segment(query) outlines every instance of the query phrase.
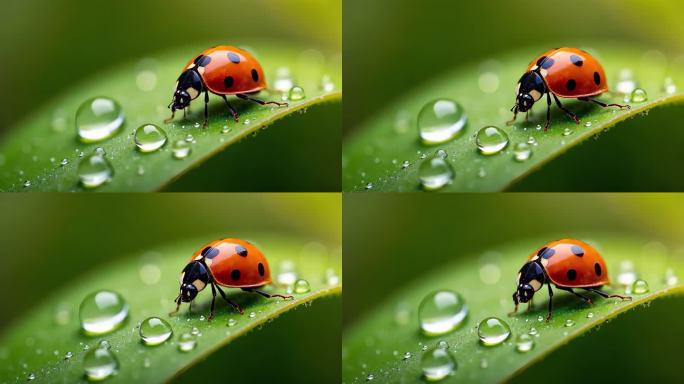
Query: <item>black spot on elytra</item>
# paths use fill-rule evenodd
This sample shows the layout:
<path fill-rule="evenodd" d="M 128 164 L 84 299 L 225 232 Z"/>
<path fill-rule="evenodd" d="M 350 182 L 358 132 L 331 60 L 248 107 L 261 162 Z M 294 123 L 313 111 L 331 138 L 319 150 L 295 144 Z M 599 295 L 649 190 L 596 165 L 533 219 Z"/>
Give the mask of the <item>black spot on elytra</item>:
<path fill-rule="evenodd" d="M 594 72 L 593 76 L 595 84 L 598 85 L 600 85 L 601 81 L 601 78 L 598 72 Z"/>
<path fill-rule="evenodd" d="M 259 79 L 259 75 L 256 69 L 252 69 L 251 72 L 251 76 L 254 82 L 257 82 Z"/>
<path fill-rule="evenodd" d="M 567 272 L 567 276 L 568 280 L 573 281 L 577 278 L 577 274 L 576 270 L 572 269 L 569 269 Z"/>
<path fill-rule="evenodd" d="M 202 250 L 201 254 L 206 258 L 211 259 L 212 259 L 218 255 L 220 253 L 218 249 L 210 246 Z"/>
<path fill-rule="evenodd" d="M 584 256 L 584 251 L 580 246 L 574 245 L 571 248 L 571 250 L 576 256 L 580 257 Z"/>
<path fill-rule="evenodd" d="M 601 276 L 602 272 L 602 269 L 599 263 L 595 263 L 594 267 L 596 275 L 599 276 Z"/>
<path fill-rule="evenodd" d="M 194 63 L 198 66 L 204 67 L 204 66 L 208 65 L 211 61 L 211 57 L 204 55 L 199 55 L 194 61 Z"/>
<path fill-rule="evenodd" d="M 538 252 L 538 256 L 539 256 L 545 259 L 549 259 L 551 257 L 555 254 L 555 250 L 545 247 Z"/>
<path fill-rule="evenodd" d="M 227 88 L 231 88 L 234 84 L 234 79 L 232 76 L 228 76 L 224 78 L 224 86 Z"/>
<path fill-rule="evenodd" d="M 236 245 L 235 250 L 237 254 L 243 257 L 246 257 L 248 254 L 247 249 L 240 245 Z"/>
<path fill-rule="evenodd" d="M 259 275 L 263 277 L 265 274 L 265 269 L 263 264 L 261 263 L 258 264 L 258 269 Z"/>
<path fill-rule="evenodd" d="M 229 52 L 228 51 L 227 56 L 231 62 L 236 64 L 240 63 L 240 57 L 236 54 L 233 52 Z"/>
<path fill-rule="evenodd" d="M 580 67 L 583 65 L 583 61 L 581 57 L 577 55 L 573 54 L 570 57 L 571 62 L 576 66 Z"/>
<path fill-rule="evenodd" d="M 540 66 L 543 69 L 549 69 L 553 64 L 554 66 L 555 61 L 554 59 L 547 57 L 545 57 L 544 60 L 541 61 Z M 537 62 L 539 63 L 539 61 Z"/>
<path fill-rule="evenodd" d="M 576 86 L 576 81 L 573 79 L 569 79 L 566 84 L 566 88 L 570 91 L 571 91 L 575 90 Z"/>
<path fill-rule="evenodd" d="M 231 279 L 236 281 L 240 279 L 241 274 L 239 269 L 233 269 L 231 272 Z"/>

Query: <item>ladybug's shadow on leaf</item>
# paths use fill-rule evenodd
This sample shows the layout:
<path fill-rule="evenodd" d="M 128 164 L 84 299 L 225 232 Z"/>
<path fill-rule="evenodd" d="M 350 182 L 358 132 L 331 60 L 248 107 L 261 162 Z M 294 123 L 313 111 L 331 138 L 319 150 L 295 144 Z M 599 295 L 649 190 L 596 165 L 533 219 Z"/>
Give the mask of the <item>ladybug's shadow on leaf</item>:
<path fill-rule="evenodd" d="M 224 289 L 228 298 L 239 305 L 244 311 L 244 317 L 252 310 L 250 309 L 263 300 L 276 300 L 264 298 L 255 293 L 239 291 L 230 292 L 230 289 Z M 180 315 L 184 317 L 195 317 L 201 315 L 208 316 L 211 308 L 211 294 L 209 297 L 197 302 L 193 305 L 193 309 L 191 313 L 186 305 L 184 312 L 182 307 L 181 309 Z M 233 315 L 240 313 L 227 303 L 217 294 L 215 302 L 215 316 Z"/>
<path fill-rule="evenodd" d="M 592 300 L 593 304 L 587 304 L 581 299 L 569 293 L 561 292 L 557 289 L 554 289 L 553 304 L 554 317 L 556 312 L 562 309 L 581 310 L 589 309 L 607 304 L 611 304 L 615 301 L 619 302 L 622 300 L 614 298 L 605 299 L 596 294 L 588 292 L 580 292 Z M 548 299 L 545 298 L 541 300 L 534 300 L 534 306 L 532 310 L 527 311 L 526 304 L 521 306 L 517 315 L 514 315 L 523 318 L 535 319 L 540 315 L 545 317 L 548 310 Z M 513 306 L 513 303 L 511 303 L 511 310 Z"/>
<path fill-rule="evenodd" d="M 587 102 L 581 101 L 574 99 L 560 99 L 562 103 L 563 107 L 576 114 L 583 124 L 586 117 L 598 110 L 603 108 Z M 536 125 L 538 124 L 544 126 L 546 122 L 547 105 L 546 105 L 545 97 L 537 102 L 529 116 L 527 125 Z M 572 120 L 553 102 L 551 109 L 551 124 L 548 131 L 554 130 L 554 123 L 563 122 L 571 122 Z M 518 122 L 524 125 L 524 116 L 518 115 Z"/>
<path fill-rule="evenodd" d="M 235 123 L 228 107 L 220 96 L 210 94 L 208 109 L 208 121 L 211 123 L 217 121 L 222 121 L 229 126 Z M 170 123 L 175 123 L 184 125 L 198 123 L 202 124 L 204 120 L 204 96 L 201 95 L 193 101 L 184 118 L 182 111 L 176 111 L 176 118 Z M 263 106 L 253 102 L 238 99 L 232 96 L 227 96 L 230 103 L 235 109 L 239 115 L 240 123 L 244 122 L 245 117 L 242 116 L 250 113 L 258 108 L 269 108 L 272 106 Z M 274 97 L 262 97 L 257 94 L 255 97 L 265 101 L 271 101 Z M 168 115 L 171 116 L 171 111 L 168 109 Z"/>

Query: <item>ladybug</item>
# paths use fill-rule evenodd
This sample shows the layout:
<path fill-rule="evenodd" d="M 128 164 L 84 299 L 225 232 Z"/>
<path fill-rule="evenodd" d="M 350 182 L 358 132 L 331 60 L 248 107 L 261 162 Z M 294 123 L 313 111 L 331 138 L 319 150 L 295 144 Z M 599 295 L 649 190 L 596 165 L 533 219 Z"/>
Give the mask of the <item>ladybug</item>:
<path fill-rule="evenodd" d="M 273 101 L 263 101 L 249 96 L 257 93 L 267 87 L 263 70 L 258 61 L 249 53 L 243 49 L 231 46 L 217 46 L 206 50 L 187 64 L 178 79 L 172 101 L 168 106 L 172 112 L 171 118 L 165 120 L 166 124 L 173 120 L 176 110 L 182 109 L 185 117 L 185 110 L 203 91 L 205 104 L 204 117 L 204 127 L 208 126 L 208 110 L 209 92 L 222 96 L 235 122 L 238 122 L 238 114 L 225 95 L 234 95 L 241 99 L 251 101 L 261 105 L 272 104 L 279 106 L 287 106 L 287 103 L 281 103 Z"/>
<path fill-rule="evenodd" d="M 534 293 L 540 290 L 545 283 L 548 287 L 549 299 L 547 321 L 551 320 L 553 292 L 551 288 L 552 283 L 559 289 L 567 291 L 577 296 L 589 304 L 593 303 L 590 298 L 572 290 L 581 289 L 595 293 L 605 298 L 618 298 L 631 300 L 631 297 L 613 294 L 608 294 L 600 290 L 601 286 L 610 284 L 606 263 L 598 252 L 593 247 L 586 243 L 575 239 L 561 239 L 549 243 L 533 253 L 519 271 L 516 290 L 512 295 L 515 307 L 511 315 L 517 312 L 519 302 L 528 303 L 528 310 L 530 309 Z"/>
<path fill-rule="evenodd" d="M 582 101 L 591 102 L 603 107 L 616 107 L 630 109 L 630 105 L 612 104 L 607 104 L 592 98 L 608 91 L 608 87 L 604 71 L 600 63 L 595 58 L 585 51 L 575 48 L 566 47 L 562 48 L 555 48 L 546 52 L 530 63 L 526 71 L 519 79 L 516 90 L 516 101 L 511 110 L 514 114 L 513 118 L 506 124 L 511 125 L 516 119 L 518 112 L 524 112 L 528 114 L 534 103 L 542 98 L 546 93 L 547 105 L 547 115 L 545 130 L 549 127 L 551 119 L 551 97 L 552 95 L 557 105 L 566 115 L 579 124 L 580 120 L 575 114 L 562 106 L 559 97 L 566 98 L 575 98 Z"/>
<path fill-rule="evenodd" d="M 207 285 L 211 286 L 213 296 L 211 304 L 209 319 L 213 318 L 217 290 L 225 301 L 242 314 L 244 313 L 240 306 L 228 298 L 221 287 L 240 288 L 244 291 L 256 293 L 267 298 L 279 297 L 285 299 L 290 299 L 294 297 L 277 294 L 271 294 L 257 289 L 271 282 L 270 271 L 268 263 L 264 255 L 253 245 L 246 241 L 234 238 L 219 239 L 207 244 L 194 253 L 190 261 L 181 272 L 180 279 L 180 292 L 174 301 L 177 305 L 176 309 L 172 314 L 177 313 L 182 302 L 192 303 L 198 293 L 204 289 Z"/>

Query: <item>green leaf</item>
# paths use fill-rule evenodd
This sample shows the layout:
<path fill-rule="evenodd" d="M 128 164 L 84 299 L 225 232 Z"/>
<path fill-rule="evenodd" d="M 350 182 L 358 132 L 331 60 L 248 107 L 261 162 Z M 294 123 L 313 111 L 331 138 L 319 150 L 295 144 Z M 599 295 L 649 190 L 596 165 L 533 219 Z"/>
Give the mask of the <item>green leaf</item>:
<path fill-rule="evenodd" d="M 312 253 L 300 258 L 303 241 L 266 234 L 254 237 L 260 241 L 254 242 L 268 258 L 274 280 L 280 263 L 285 260 L 294 261 L 298 275 L 310 282 L 311 289 L 309 293 L 294 294 L 294 300 L 266 299 L 254 294 L 232 289 L 224 289 L 230 298 L 244 308 L 244 315 L 240 315 L 218 297 L 216 304 L 216 317 L 210 322 L 203 318 L 208 315 L 211 298 L 210 289 L 199 294 L 197 305 L 191 313 L 185 303 L 178 315 L 167 315 L 175 306 L 174 299 L 178 292 L 178 275 L 200 244 L 206 243 L 207 239 L 187 239 L 152 249 L 142 249 L 132 258 L 106 266 L 60 291 L 53 293 L 33 310 L 6 330 L 0 341 L 0 358 L 3 368 L 0 372 L 0 382 L 24 382 L 29 373 L 36 374 L 35 382 L 78 382 L 84 375 L 82 364 L 84 345 L 94 348 L 100 340 L 108 340 L 120 363 L 119 373 L 109 381 L 125 383 L 136 382 L 161 382 L 169 380 L 214 352 L 240 337 L 247 337 L 249 331 L 263 326 L 278 327 L 278 321 L 272 322 L 279 315 L 310 303 L 314 299 L 341 293 L 341 280 L 329 285 L 324 278 L 329 268 L 341 277 L 341 259 L 324 260 L 322 256 Z M 129 317 L 123 327 L 110 334 L 93 337 L 86 336 L 81 332 L 78 317 L 78 306 L 85 295 L 101 289 L 109 289 L 120 293 L 129 303 Z M 172 338 L 158 346 L 146 346 L 142 344 L 137 327 L 140 322 L 150 316 L 156 316 L 169 320 L 174 332 Z M 179 351 L 177 343 L 180 334 L 191 331 L 194 326 L 201 332 L 196 348 L 188 353 Z M 141 276 L 141 266 L 151 264 L 159 268 L 160 281 L 144 281 Z M 285 286 L 266 287 L 267 291 L 285 293 Z M 67 322 L 56 320 L 56 313 L 66 313 L 61 317 Z M 231 318 L 237 320 L 237 324 L 229 328 L 228 322 Z M 64 354 L 72 351 L 73 357 L 65 361 Z M 145 360 L 154 369 L 144 368 Z"/>
<path fill-rule="evenodd" d="M 207 46 L 186 47 L 169 52 L 154 54 L 154 61 L 124 63 L 87 81 L 42 107 L 13 129 L 0 145 L 0 191 L 81 191 L 77 171 L 80 152 L 88 154 L 98 147 L 104 148 L 114 169 L 114 178 L 95 191 L 149 191 L 158 190 L 209 158 L 283 118 L 305 112 L 307 108 L 327 102 L 339 102 L 341 98 L 341 64 L 337 55 L 277 42 L 250 42 L 249 47 L 263 66 L 268 80 L 272 86 L 275 69 L 279 67 L 289 68 L 296 83 L 304 88 L 307 97 L 300 101 L 289 101 L 289 107 L 262 106 L 230 97 L 240 116 L 240 123 L 234 123 L 220 97 L 211 95 L 209 109 L 209 128 L 202 128 L 204 110 L 202 96 L 194 101 L 187 119 L 183 119 L 181 110 L 171 124 L 162 123 L 171 113 L 167 108 L 179 73 L 187 61 Z M 125 124 L 116 136 L 98 143 L 84 144 L 77 140 L 74 118 L 75 113 L 81 103 L 95 96 L 108 96 L 122 104 L 126 118 Z M 140 153 L 135 146 L 132 133 L 139 125 L 152 123 L 162 127 L 168 135 L 168 141 L 162 149 L 153 153 Z M 171 149 L 174 142 L 185 139 L 188 134 L 195 139 L 190 156 L 181 160 L 173 158 Z M 142 91 L 136 84 L 136 77 L 142 69 L 151 69 L 156 75 L 156 86 L 150 91 Z M 266 100 L 278 100 L 282 94 L 269 90 L 257 96 Z M 323 90 L 321 80 L 328 75 L 335 88 Z M 54 127 L 55 116 L 67 119 Z M 306 116 L 294 117 L 305 123 Z M 69 164 L 63 166 L 59 163 L 66 158 Z M 225 125 L 232 131 L 221 133 Z M 30 182 L 30 187 L 23 186 L 26 181 Z"/>
<path fill-rule="evenodd" d="M 648 282 L 651 291 L 642 295 L 632 294 L 634 300 L 604 299 L 592 295 L 593 305 L 588 305 L 569 293 L 554 289 L 554 308 L 552 321 L 538 321 L 539 316 L 546 317 L 548 298 L 547 290 L 543 289 L 535 294 L 535 308 L 527 313 L 523 304 L 515 317 L 506 316 L 513 308 L 511 296 L 514 290 L 514 279 L 526 256 L 531 253 L 530 244 L 542 245 L 545 241 L 539 239 L 511 244 L 496 250 L 499 256 L 485 262 L 476 254 L 454 264 L 440 266 L 439 271 L 424 276 L 403 288 L 345 332 L 343 343 L 343 380 L 348 384 L 365 382 L 369 374 L 374 375 L 374 382 L 387 383 L 400 383 L 422 382 L 420 361 L 423 354 L 422 346 L 432 347 L 442 340 L 447 341 L 458 368 L 448 382 L 466 383 L 502 382 L 541 360 L 544 356 L 629 310 L 647 310 L 647 303 L 658 298 L 684 292 L 682 281 L 668 285 L 665 281 L 666 271 L 670 267 L 676 276 L 684 276 L 684 260 L 669 257 L 658 249 L 642 247 L 644 243 L 631 239 L 605 236 L 596 246 L 606 261 L 613 282 L 617 281 L 620 263 L 627 260 L 632 261 L 638 276 Z M 425 336 L 420 332 L 417 311 L 419 303 L 426 294 L 441 289 L 451 289 L 463 295 L 469 309 L 469 315 L 459 329 L 445 335 L 433 337 Z M 491 316 L 499 317 L 511 326 L 511 335 L 504 343 L 491 347 L 481 346 L 477 334 L 477 325 L 483 319 Z M 539 334 L 531 351 L 524 353 L 515 351 L 516 336 L 529 332 L 534 326 Z M 408 320 L 396 322 L 397 307 L 410 309 Z M 613 285 L 612 291 L 623 294 L 623 289 Z M 403 354 L 410 351 L 413 357 L 403 360 Z M 489 271 L 480 269 L 485 263 L 490 264 Z M 573 326 L 565 327 L 567 319 L 575 322 Z M 480 276 L 489 273 L 488 284 Z"/>
<path fill-rule="evenodd" d="M 431 156 L 439 149 L 444 149 L 455 172 L 454 181 L 440 191 L 500 191 L 582 142 L 596 136 L 625 119 L 645 114 L 654 107 L 671 104 L 684 99 L 684 61 L 677 59 L 667 66 L 667 59 L 660 54 L 632 48 L 603 47 L 596 50 L 588 48 L 603 65 L 611 87 L 615 88 L 621 69 L 632 69 L 637 85 L 647 91 L 648 101 L 639 103 L 630 103 L 632 107 L 629 111 L 601 107 L 588 103 L 570 99 L 561 99 L 565 107 L 577 113 L 582 122 L 578 125 L 565 116 L 554 104 L 552 108 L 552 125 L 546 133 L 542 128 L 546 120 L 546 100 L 537 102 L 528 122 L 519 114 L 517 122 L 510 127 L 505 124 L 513 116 L 509 110 L 514 103 L 514 92 L 516 83 L 530 61 L 546 49 L 527 49 L 509 54 L 495 56 L 496 61 L 464 65 L 405 95 L 400 100 L 357 128 L 356 133 L 346 141 L 343 152 L 343 191 L 366 190 L 369 183 L 373 185 L 371 191 L 420 191 L 418 169 L 425 156 Z M 428 146 L 420 142 L 416 122 L 417 113 L 427 102 L 440 98 L 448 98 L 458 101 L 464 108 L 468 117 L 467 125 L 459 137 L 440 145 Z M 496 155 L 485 156 L 478 153 L 474 136 L 479 129 L 490 125 L 497 126 L 505 131 L 510 139 L 507 147 Z M 532 137 L 537 144 L 532 147 L 532 157 L 519 163 L 513 157 L 514 144 L 526 142 Z M 614 93 L 600 96 L 601 101 L 622 103 L 624 96 Z M 676 92 L 666 93 L 664 87 L 666 77 L 670 77 L 678 88 Z M 486 94 L 480 86 L 480 81 L 496 91 Z M 398 123 L 398 116 L 408 116 L 402 118 L 404 123 Z M 409 162 L 409 167 L 401 167 L 405 160 Z"/>

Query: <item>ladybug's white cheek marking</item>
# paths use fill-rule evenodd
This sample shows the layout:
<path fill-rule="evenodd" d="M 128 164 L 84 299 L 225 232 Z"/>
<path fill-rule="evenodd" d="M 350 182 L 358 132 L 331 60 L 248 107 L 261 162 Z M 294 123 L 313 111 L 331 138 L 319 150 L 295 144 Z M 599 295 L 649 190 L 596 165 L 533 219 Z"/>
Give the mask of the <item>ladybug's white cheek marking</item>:
<path fill-rule="evenodd" d="M 533 101 L 537 101 L 541 98 L 542 94 L 536 90 L 533 90 L 529 92 L 530 96 L 535 100 Z"/>
<path fill-rule="evenodd" d="M 546 69 L 541 69 L 540 72 L 541 76 L 545 78 L 547 76 L 548 72 Z"/>
<path fill-rule="evenodd" d="M 535 280 L 532 280 L 528 283 L 535 289 L 533 290 L 537 291 L 541 288 L 542 284 L 538 280 L 534 279 Z"/>
<path fill-rule="evenodd" d="M 183 282 L 184 277 L 184 273 L 183 271 L 180 275 L 180 284 L 184 283 Z"/>
<path fill-rule="evenodd" d="M 190 96 L 193 100 L 194 99 L 199 95 L 199 92 L 195 89 L 191 87 L 186 90 L 186 91 Z"/>
<path fill-rule="evenodd" d="M 196 64 L 192 63 L 186 67 L 186 69 L 190 69 L 195 67 L 195 65 Z"/>
<path fill-rule="evenodd" d="M 200 260 L 204 257 L 202 255 L 198 255 L 194 260 Z"/>
<path fill-rule="evenodd" d="M 198 69 L 197 70 L 200 75 L 201 75 L 205 72 L 205 68 L 203 67 L 198 67 Z"/>
<path fill-rule="evenodd" d="M 206 260 L 205 258 L 205 263 L 209 268 L 212 265 L 213 261 L 213 259 L 211 259 L 207 258 Z"/>
<path fill-rule="evenodd" d="M 548 264 L 548 259 L 546 259 L 542 258 L 541 261 L 542 266 L 546 267 Z"/>
<path fill-rule="evenodd" d="M 534 66 L 530 68 L 530 71 L 534 71 L 539 67 L 535 64 Z"/>
<path fill-rule="evenodd" d="M 519 94 L 520 84 L 521 83 L 517 83 L 516 88 L 516 92 L 515 90 L 516 95 Z"/>
<path fill-rule="evenodd" d="M 202 281 L 198 279 L 192 283 L 197 289 L 199 291 L 203 290 L 205 288 L 206 284 Z"/>
<path fill-rule="evenodd" d="M 533 261 L 537 261 L 535 260 L 539 259 L 539 256 L 535 256 L 530 260 Z"/>

